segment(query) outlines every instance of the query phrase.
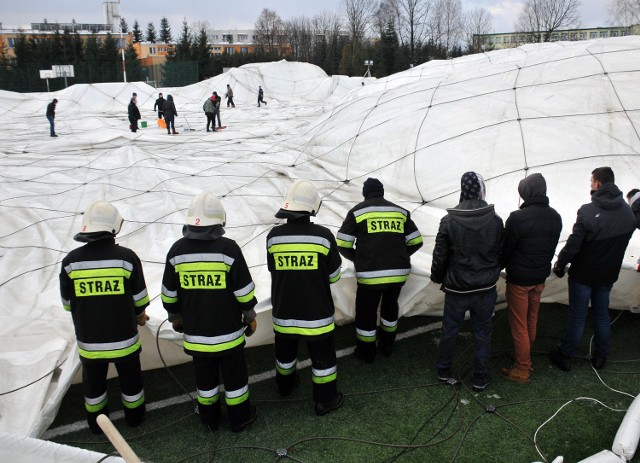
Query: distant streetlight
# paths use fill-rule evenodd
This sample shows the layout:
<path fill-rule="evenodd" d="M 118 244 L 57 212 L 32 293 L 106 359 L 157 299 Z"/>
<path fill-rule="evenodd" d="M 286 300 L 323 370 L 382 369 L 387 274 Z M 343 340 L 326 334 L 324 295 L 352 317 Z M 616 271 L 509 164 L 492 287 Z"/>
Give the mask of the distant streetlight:
<path fill-rule="evenodd" d="M 125 60 L 124 41 L 123 40 L 123 26 L 122 21 L 124 18 L 120 15 L 116 15 L 118 16 L 114 16 L 114 18 L 118 18 L 119 22 L 120 40 L 120 47 L 121 49 L 122 63 L 123 79 L 124 83 L 127 83 L 126 71 Z"/>
<path fill-rule="evenodd" d="M 365 60 L 364 63 L 365 66 L 367 66 L 367 69 L 364 75 L 365 79 L 367 77 L 371 77 L 370 68 L 374 64 L 372 60 Z"/>

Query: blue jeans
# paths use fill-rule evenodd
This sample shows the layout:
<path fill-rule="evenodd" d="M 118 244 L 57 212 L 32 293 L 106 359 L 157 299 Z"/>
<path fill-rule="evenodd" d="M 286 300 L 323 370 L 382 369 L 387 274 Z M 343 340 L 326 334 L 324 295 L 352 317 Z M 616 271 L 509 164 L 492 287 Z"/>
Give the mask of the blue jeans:
<path fill-rule="evenodd" d="M 495 288 L 490 291 L 481 293 L 460 295 L 456 294 L 446 293 L 441 335 L 438 350 L 436 367 L 440 376 L 449 376 L 455 351 L 457 335 L 464 320 L 465 312 L 469 309 L 475 344 L 473 367 L 474 385 L 484 385 L 490 381 L 490 370 L 489 366 L 491 350 L 492 318 L 498 293 Z"/>
<path fill-rule="evenodd" d="M 569 305 L 564 339 L 559 346 L 561 352 L 570 357 L 574 357 L 577 346 L 582 336 L 585 324 L 590 300 L 593 323 L 595 350 L 604 357 L 608 357 L 610 348 L 609 342 L 610 338 L 609 297 L 613 285 L 599 286 L 585 285 L 574 281 L 570 276 L 568 281 L 569 289 Z"/>
<path fill-rule="evenodd" d="M 55 128 L 54 117 L 50 116 L 47 116 L 47 118 L 50 124 L 50 136 L 56 135 L 55 134 Z"/>

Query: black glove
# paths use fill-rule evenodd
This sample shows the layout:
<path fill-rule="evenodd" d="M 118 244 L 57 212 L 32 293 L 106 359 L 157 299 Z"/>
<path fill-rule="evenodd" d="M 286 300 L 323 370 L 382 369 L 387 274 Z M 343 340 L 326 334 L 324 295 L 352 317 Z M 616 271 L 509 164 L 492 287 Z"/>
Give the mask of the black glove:
<path fill-rule="evenodd" d="M 560 268 L 558 265 L 558 262 L 556 262 L 553 267 L 553 273 L 559 278 L 563 278 L 565 274 L 565 272 L 564 268 Z"/>

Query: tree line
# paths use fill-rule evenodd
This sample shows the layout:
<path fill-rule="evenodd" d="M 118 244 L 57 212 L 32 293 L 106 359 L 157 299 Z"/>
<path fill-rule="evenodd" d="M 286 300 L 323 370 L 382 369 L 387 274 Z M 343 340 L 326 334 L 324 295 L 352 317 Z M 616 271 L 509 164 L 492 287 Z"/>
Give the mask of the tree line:
<path fill-rule="evenodd" d="M 165 86 L 182 85 L 220 74 L 225 67 L 240 66 L 247 63 L 285 59 L 312 63 L 320 67 L 328 74 L 363 75 L 367 69 L 365 60 L 372 61 L 371 74 L 376 77 L 383 77 L 435 59 L 445 59 L 490 49 L 474 41 L 474 35 L 493 33 L 493 16 L 483 7 L 464 12 L 461 0 L 342 0 L 339 12 L 326 12 L 310 17 L 304 15 L 284 21 L 275 10 L 264 8 L 254 24 L 257 39 L 254 53 L 212 54 L 209 38 L 211 29 L 207 21 L 190 24 L 185 19 L 175 42 L 167 17 L 162 17 L 158 31 L 150 21 L 143 32 L 138 21 L 134 21 L 131 33 L 134 43 L 143 42 L 175 44 L 168 55 L 162 81 Z M 83 39 L 75 32 L 65 30 L 46 35 L 18 35 L 15 45 L 15 60 L 8 61 L 5 50 L 0 47 L 0 88 L 21 91 L 41 91 L 44 83 L 40 81 L 37 70 L 50 69 L 53 64 L 72 64 L 75 68 L 75 82 L 122 82 L 122 59 L 118 50 L 118 37 L 108 33 L 101 41 L 94 37 Z M 515 31 L 529 34 L 533 41 L 548 41 L 554 31 L 579 25 L 579 0 L 526 0 L 514 26 Z M 610 18 L 615 22 L 626 25 L 640 22 L 640 0 L 610 0 Z M 146 80 L 146 70 L 141 67 L 133 45 L 129 44 L 124 52 L 128 81 Z M 180 79 L 181 65 L 187 63 L 194 65 L 188 79 Z M 119 28 L 124 34 L 130 31 L 125 19 L 121 18 Z"/>

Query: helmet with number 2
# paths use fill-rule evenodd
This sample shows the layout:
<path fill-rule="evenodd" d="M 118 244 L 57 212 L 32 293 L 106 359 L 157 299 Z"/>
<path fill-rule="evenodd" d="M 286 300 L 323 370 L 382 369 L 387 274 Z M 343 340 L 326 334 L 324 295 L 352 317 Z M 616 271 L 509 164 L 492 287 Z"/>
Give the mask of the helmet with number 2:
<path fill-rule="evenodd" d="M 196 195 L 192 200 L 189 206 L 187 214 L 187 225 L 202 227 L 217 225 L 225 226 L 226 216 L 221 200 L 211 192 L 207 191 L 203 191 Z"/>

